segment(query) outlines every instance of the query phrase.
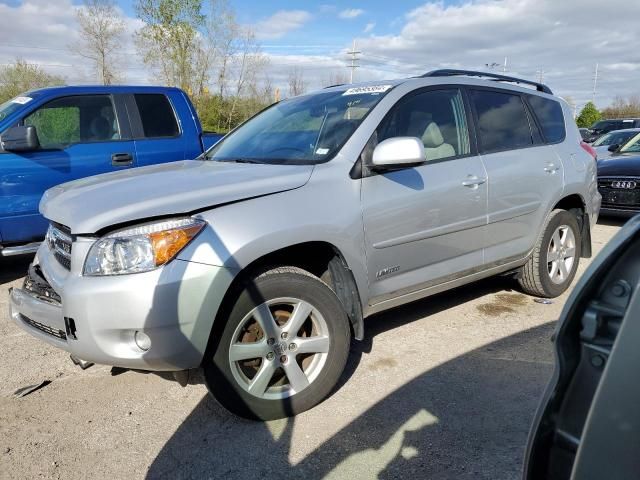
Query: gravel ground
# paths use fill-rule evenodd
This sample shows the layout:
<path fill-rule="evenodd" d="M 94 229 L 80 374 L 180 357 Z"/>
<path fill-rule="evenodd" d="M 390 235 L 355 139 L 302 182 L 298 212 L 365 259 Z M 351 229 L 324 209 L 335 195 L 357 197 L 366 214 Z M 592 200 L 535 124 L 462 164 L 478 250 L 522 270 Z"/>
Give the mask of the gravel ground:
<path fill-rule="evenodd" d="M 0 477 L 16 479 L 53 478 L 75 479 L 96 478 L 206 478 L 243 479 L 268 477 L 289 478 L 345 478 L 518 479 L 530 422 L 553 367 L 550 337 L 567 294 L 545 306 L 518 292 L 511 280 L 500 278 L 487 280 L 372 317 L 365 323 L 366 341 L 355 344 L 341 387 L 323 404 L 295 418 L 264 423 L 250 422 L 231 416 L 211 399 L 199 378 L 185 388 L 159 375 L 126 372 L 114 375 L 108 367 L 96 366 L 84 371 L 73 365 L 65 354 L 25 334 L 8 319 L 7 291 L 10 286 L 20 286 L 29 259 L 1 260 L 0 268 Z M 594 231 L 594 246 L 597 253 L 623 223 L 613 220 L 601 222 Z M 49 380 L 51 384 L 21 399 L 13 396 L 15 389 Z M 579 274 L 589 262 L 582 259 Z"/>

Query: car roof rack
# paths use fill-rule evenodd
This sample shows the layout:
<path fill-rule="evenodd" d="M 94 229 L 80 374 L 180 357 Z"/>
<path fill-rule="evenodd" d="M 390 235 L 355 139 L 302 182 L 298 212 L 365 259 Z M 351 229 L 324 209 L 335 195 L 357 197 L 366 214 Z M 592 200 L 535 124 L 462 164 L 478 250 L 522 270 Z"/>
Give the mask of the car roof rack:
<path fill-rule="evenodd" d="M 436 77 L 461 76 L 483 77 L 492 79 L 495 81 L 509 82 L 519 84 L 526 84 L 536 87 L 536 90 L 542 92 L 549 94 L 553 94 L 550 88 L 546 85 L 542 83 L 527 80 L 514 77 L 486 72 L 468 70 L 448 69 L 440 69 L 438 70 L 434 70 L 421 75 L 421 78 Z"/>

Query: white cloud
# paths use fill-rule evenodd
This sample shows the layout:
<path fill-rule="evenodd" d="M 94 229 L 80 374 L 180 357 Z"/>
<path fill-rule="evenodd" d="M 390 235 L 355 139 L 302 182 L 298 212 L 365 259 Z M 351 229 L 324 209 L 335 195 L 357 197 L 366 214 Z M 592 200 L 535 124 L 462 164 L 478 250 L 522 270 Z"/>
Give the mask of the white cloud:
<path fill-rule="evenodd" d="M 90 61 L 70 51 L 69 47 L 80 42 L 75 14 L 77 6 L 73 5 L 71 0 L 27 0 L 16 6 L 0 3 L 0 17 L 4 23 L 0 32 L 0 64 L 9 64 L 20 58 L 30 63 L 39 65 L 49 73 L 63 76 L 69 84 L 95 83 L 96 79 Z M 124 55 L 119 60 L 119 71 L 124 73 L 124 80 L 131 83 L 149 83 L 147 71 L 139 66 L 143 63 L 135 55 L 131 33 L 141 25 L 138 20 L 129 17 L 125 19 L 126 31 L 123 44 Z"/>
<path fill-rule="evenodd" d="M 300 28 L 313 17 L 309 12 L 301 10 L 281 10 L 269 17 L 257 23 L 254 28 L 257 38 L 262 39 L 272 39 L 281 38 L 290 32 Z"/>
<path fill-rule="evenodd" d="M 400 33 L 393 35 L 374 35 L 357 39 L 358 49 L 363 51 L 361 77 L 368 69 L 378 75 L 382 69 L 395 76 L 416 74 L 436 68 L 455 66 L 482 70 L 486 63 L 502 63 L 507 56 L 509 60 L 509 73 L 535 79 L 537 70 L 544 70 L 545 81 L 560 95 L 569 95 L 578 103 L 583 103 L 590 99 L 595 65 L 598 61 L 600 65 L 596 103 L 604 107 L 616 94 L 627 95 L 640 92 L 636 79 L 640 66 L 640 60 L 633 46 L 640 44 L 640 31 L 637 27 L 637 19 L 640 15 L 640 3 L 626 0 L 610 0 L 604 16 L 601 4 L 591 1 L 567 0 L 468 0 L 448 6 L 443 2 L 429 2 L 407 13 Z"/>
<path fill-rule="evenodd" d="M 342 11 L 338 14 L 339 17 L 343 19 L 350 19 L 355 18 L 363 14 L 365 10 L 352 8 L 353 9 L 346 9 Z"/>
<path fill-rule="evenodd" d="M 375 28 L 376 24 L 375 22 L 369 22 L 371 23 L 367 23 L 363 31 L 363 33 L 368 33 L 372 31 Z"/>

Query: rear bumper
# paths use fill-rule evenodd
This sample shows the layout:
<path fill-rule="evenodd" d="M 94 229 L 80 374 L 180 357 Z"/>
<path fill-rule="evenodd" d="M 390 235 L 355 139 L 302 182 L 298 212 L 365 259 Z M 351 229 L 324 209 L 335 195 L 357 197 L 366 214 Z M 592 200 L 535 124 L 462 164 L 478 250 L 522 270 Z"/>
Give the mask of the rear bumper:
<path fill-rule="evenodd" d="M 48 253 L 47 246 L 42 246 L 37 256 L 43 275 L 61 298 L 60 302 L 45 299 L 25 289 L 13 289 L 10 293 L 10 314 L 15 323 L 31 334 L 86 361 L 134 369 L 168 371 L 200 367 L 217 310 L 233 277 L 226 268 L 178 260 L 151 272 L 110 277 L 88 277 L 69 275 L 65 278 L 52 278 L 57 273 L 55 261 Z M 149 336 L 151 347 L 147 350 L 141 349 L 136 342 L 136 331 Z"/>

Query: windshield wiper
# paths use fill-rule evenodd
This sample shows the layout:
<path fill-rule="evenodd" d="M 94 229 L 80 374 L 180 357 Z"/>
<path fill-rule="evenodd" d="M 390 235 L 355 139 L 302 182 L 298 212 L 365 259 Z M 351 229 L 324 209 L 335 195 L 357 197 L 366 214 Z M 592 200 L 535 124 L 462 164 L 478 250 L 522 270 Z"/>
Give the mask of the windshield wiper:
<path fill-rule="evenodd" d="M 243 158 L 229 158 L 231 159 L 216 160 L 214 161 L 225 162 L 239 163 L 252 164 L 263 164 L 267 162 L 265 162 L 257 159 Z"/>

